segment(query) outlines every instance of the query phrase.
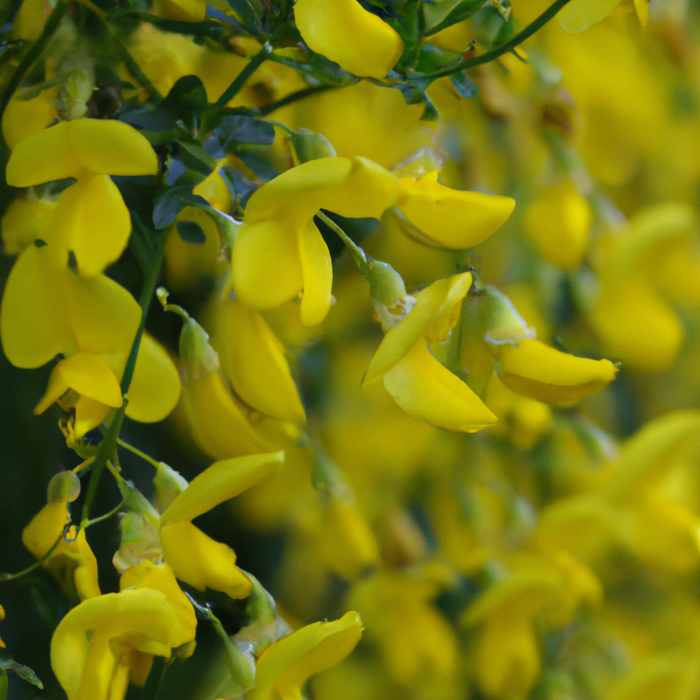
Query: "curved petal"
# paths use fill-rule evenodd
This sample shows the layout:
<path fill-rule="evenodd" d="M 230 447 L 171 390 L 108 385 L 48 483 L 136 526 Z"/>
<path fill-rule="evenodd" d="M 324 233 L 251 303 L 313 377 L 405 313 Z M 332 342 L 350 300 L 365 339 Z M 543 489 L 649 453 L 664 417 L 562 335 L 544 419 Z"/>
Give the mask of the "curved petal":
<path fill-rule="evenodd" d="M 81 397 L 76 404 L 75 409 L 75 414 L 74 429 L 76 437 L 80 438 L 90 431 L 98 427 L 106 418 L 109 412 L 109 407 L 98 401 L 85 397 Z"/>
<path fill-rule="evenodd" d="M 111 407 L 121 407 L 123 402 L 119 382 L 111 369 L 102 357 L 93 353 L 79 352 L 59 362 L 53 370 L 61 377 L 62 382 L 81 395 L 95 400 Z"/>
<path fill-rule="evenodd" d="M 19 99 L 21 95 L 17 96 L 9 101 L 2 118 L 2 134 L 11 151 L 19 142 L 46 128 L 58 115 L 55 109 L 48 98 L 48 95 L 58 88 L 47 91 L 30 100 Z"/>
<path fill-rule="evenodd" d="M 127 245 L 131 228 L 131 222 L 128 210 L 117 187 L 108 175 L 98 175 L 82 179 L 62 192 L 57 202 L 55 214 L 47 241 L 50 246 L 57 246 L 74 253 L 80 275 L 90 277 L 102 272 L 108 265 L 117 260 Z"/>
<path fill-rule="evenodd" d="M 335 0 L 329 3 L 325 0 L 298 0 L 293 9 L 297 27 L 307 45 L 314 51 L 338 63 L 343 69 L 361 77 L 384 78 L 397 62 L 403 50 L 403 41 L 396 31 L 377 16 L 367 11 L 355 0 Z"/>
<path fill-rule="evenodd" d="M 309 326 L 320 324 L 325 318 L 331 306 L 331 295 L 333 275 L 332 262 L 329 250 L 321 234 L 314 223 L 310 220 L 298 233 L 299 258 L 301 263 L 303 279 L 303 287 L 300 312 L 300 318 L 303 324 Z"/>
<path fill-rule="evenodd" d="M 564 353 L 533 339 L 525 339 L 516 347 L 508 345 L 501 346 L 496 370 L 501 381 L 509 388 L 516 392 L 546 403 L 559 404 L 569 404 L 603 388 L 613 380 L 618 370 L 609 360 L 597 361 Z"/>
<path fill-rule="evenodd" d="M 303 277 L 296 232 L 283 221 L 273 220 L 250 224 L 244 223 L 239 232 L 232 254 L 233 287 L 238 298 L 248 305 L 258 309 L 269 309 L 274 308 L 295 297 L 303 289 Z"/>
<path fill-rule="evenodd" d="M 364 384 L 369 385 L 379 379 L 395 365 L 416 343 L 425 334 L 440 336 L 444 335 L 446 327 L 453 318 L 454 309 L 467 293 L 472 280 L 469 272 L 437 281 L 421 292 L 414 307 L 400 323 L 386 333 L 370 364 L 364 379 Z"/>
<path fill-rule="evenodd" d="M 176 497 L 161 517 L 161 528 L 178 522 L 191 520 L 254 486 L 267 476 L 275 472 L 284 461 L 284 451 L 275 453 L 251 455 L 218 462 L 212 465 L 192 480 L 187 488 Z"/>
<path fill-rule="evenodd" d="M 70 521 L 70 517 L 66 499 L 59 499 L 45 505 L 22 531 L 22 542 L 26 549 L 38 559 L 42 557 L 49 551 Z M 63 540 L 53 552 L 54 556 L 63 552 L 67 545 Z"/>
<path fill-rule="evenodd" d="M 453 190 L 438 183 L 438 172 L 434 171 L 417 180 L 402 178 L 399 182 L 399 196 L 397 205 L 413 225 L 438 245 L 453 249 L 463 249 L 475 246 L 487 239 L 509 218 L 515 206 L 515 200 L 509 197 L 490 195 L 474 192 Z"/>
<path fill-rule="evenodd" d="M 173 411 L 179 399 L 182 387 L 178 371 L 166 350 L 146 332 L 142 338 L 132 381 L 129 388 L 126 415 L 133 420 L 149 423 L 163 420 Z"/>
<path fill-rule="evenodd" d="M 305 412 L 282 345 L 261 315 L 237 301 L 224 301 L 217 304 L 214 312 L 216 316 L 213 343 L 218 350 L 222 369 L 237 395 L 248 405 L 264 414 L 277 419 L 298 423 L 305 422 Z"/>
<path fill-rule="evenodd" d="M 147 139 L 132 126 L 116 120 L 86 119 L 73 120 L 67 123 L 66 137 L 73 156 L 85 170 L 95 174 L 104 174 L 125 176 L 154 175 L 158 172 L 158 160 L 155 152 Z"/>
<path fill-rule="evenodd" d="M 572 0 L 559 14 L 559 24 L 567 31 L 573 33 L 579 33 L 583 31 L 593 24 L 600 22 L 620 3 L 620 0 Z"/>
<path fill-rule="evenodd" d="M 38 239 L 46 241 L 48 226 L 57 204 L 49 200 L 34 200 L 26 198 L 17 198 L 10 204 L 2 219 L 2 239 L 4 243 L 4 252 L 8 255 L 17 255 L 34 243 Z"/>
<path fill-rule="evenodd" d="M 236 556 L 233 550 L 226 545 L 213 540 L 191 523 L 186 521 L 173 524 L 161 529 L 160 536 L 165 561 L 171 567 L 177 578 L 201 591 L 208 588 L 226 593 L 230 598 L 239 599 L 247 597 L 252 589 L 251 580 L 235 565 Z"/>
<path fill-rule="evenodd" d="M 85 528 L 81 528 L 76 536 L 72 527 L 71 538 L 75 538 L 69 544 L 65 553 L 69 558 L 75 561 L 74 578 L 75 586 L 82 601 L 102 595 L 98 580 L 98 567 L 96 558 L 87 541 Z"/>
<path fill-rule="evenodd" d="M 261 655 L 256 664 L 255 688 L 247 695 L 252 700 L 273 700 L 279 695 L 284 700 L 293 700 L 300 697 L 301 688 L 311 676 L 336 665 L 351 653 L 361 638 L 362 632 L 362 622 L 358 613 L 353 611 L 345 614 L 341 619 L 330 622 L 318 622 L 308 625 L 276 642 Z"/>
<path fill-rule="evenodd" d="M 437 427 L 458 432 L 476 432 L 496 422 L 497 418 L 468 386 L 443 366 L 432 356 L 424 339 L 420 339 L 391 370 L 384 375 L 384 384 L 387 390 L 402 409 L 417 418 Z"/>

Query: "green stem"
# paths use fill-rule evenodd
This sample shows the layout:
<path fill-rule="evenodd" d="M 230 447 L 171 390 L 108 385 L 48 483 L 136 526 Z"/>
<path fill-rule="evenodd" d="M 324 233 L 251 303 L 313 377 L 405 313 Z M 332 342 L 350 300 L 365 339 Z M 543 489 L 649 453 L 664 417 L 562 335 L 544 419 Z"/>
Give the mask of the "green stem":
<path fill-rule="evenodd" d="M 154 265 L 147 272 L 139 301 L 142 312 L 140 324 L 129 355 L 121 383 L 121 389 L 124 399 L 124 403 L 116 412 L 96 455 L 85 500 L 82 511 L 82 524 L 88 522 L 91 508 L 95 498 L 97 489 L 101 475 L 108 461 L 116 451 L 121 427 L 123 421 L 128 400 L 128 390 L 132 380 L 139 349 L 145 328 L 146 320 L 155 289 L 162 262 L 164 249 L 164 235 L 160 233 L 158 251 Z"/>
<path fill-rule="evenodd" d="M 108 519 L 117 513 L 125 504 L 124 498 L 116 507 L 105 514 L 101 516 L 92 519 L 86 522 L 82 527 L 85 529 L 97 523 Z"/>
<path fill-rule="evenodd" d="M 505 54 L 510 52 L 537 32 L 565 6 L 571 0 L 557 0 L 544 12 L 529 25 L 510 40 L 501 46 L 483 54 L 463 61 L 456 65 L 428 74 L 420 76 L 421 79 L 436 79 L 448 76 L 466 69 L 490 62 Z"/>
<path fill-rule="evenodd" d="M 360 270 L 365 277 L 369 279 L 372 274 L 372 270 L 367 259 L 366 252 L 359 246 L 329 217 L 321 211 L 315 215 L 338 235 L 348 248 Z"/>
<path fill-rule="evenodd" d="M 222 108 L 226 106 L 230 100 L 232 100 L 244 86 L 248 79 L 257 69 L 260 65 L 266 61 L 272 52 L 272 48 L 270 44 L 266 42 L 261 49 L 249 62 L 214 104 L 214 108 Z"/>
<path fill-rule="evenodd" d="M 44 50 L 56 31 L 67 9 L 68 5 L 67 0 L 59 0 L 47 19 L 42 33 L 23 58 L 9 81 L 5 92 L 0 103 L 0 118 L 1 118 L 10 100 L 19 86 L 20 86 L 25 75 Z"/>
<path fill-rule="evenodd" d="M 127 443 L 120 439 L 117 439 L 118 445 L 126 449 L 139 457 L 153 466 L 157 469 L 161 468 L 160 467 L 160 463 L 155 460 L 148 455 L 144 452 Z"/>
<path fill-rule="evenodd" d="M 58 545 L 64 537 L 63 531 L 48 551 L 32 565 L 21 571 L 15 574 L 0 574 L 0 582 L 12 580 L 19 578 L 29 573 L 42 565 L 47 560 L 48 560 Z"/>
<path fill-rule="evenodd" d="M 259 109 L 260 116 L 265 116 L 281 108 L 308 97 L 331 89 L 335 89 L 339 86 L 324 85 L 301 89 L 269 105 L 263 107 Z"/>

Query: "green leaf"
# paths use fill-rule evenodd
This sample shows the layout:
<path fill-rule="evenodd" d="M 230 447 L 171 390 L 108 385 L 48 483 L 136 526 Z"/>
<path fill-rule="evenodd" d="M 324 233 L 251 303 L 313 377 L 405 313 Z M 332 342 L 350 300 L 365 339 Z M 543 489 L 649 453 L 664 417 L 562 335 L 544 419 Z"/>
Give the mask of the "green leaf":
<path fill-rule="evenodd" d="M 333 157 L 337 155 L 336 151 L 326 136 L 322 134 L 318 134 L 302 127 L 297 131 L 289 130 L 289 137 L 298 160 L 302 163 L 317 159 L 328 157 Z"/>
<path fill-rule="evenodd" d="M 0 668 L 5 676 L 5 683 L 7 688 L 7 671 L 12 671 L 25 681 L 43 690 L 43 684 L 32 669 L 27 666 L 18 663 L 11 658 L 9 659 L 0 659 Z M 0 699 L 2 696 L 1 692 L 2 686 L 0 683 Z"/>
<path fill-rule="evenodd" d="M 423 12 L 425 27 L 423 34 L 425 36 L 430 36 L 439 32 L 444 29 L 467 19 L 473 15 L 478 9 L 484 5 L 486 0 L 445 0 L 436 5 L 423 3 Z"/>
<path fill-rule="evenodd" d="M 7 673 L 3 668 L 0 678 L 0 700 L 6 700 L 7 696 L 8 688 L 8 678 Z"/>
<path fill-rule="evenodd" d="M 199 245 L 206 242 L 206 235 L 200 225 L 195 222 L 187 221 L 181 221 L 176 224 L 177 231 L 183 241 L 190 244 Z"/>
<path fill-rule="evenodd" d="M 463 72 L 450 75 L 450 80 L 460 96 L 466 98 L 472 98 L 477 94 L 478 90 L 477 86 L 470 82 L 464 72 Z"/>
<path fill-rule="evenodd" d="M 191 186 L 177 186 L 163 190 L 156 198 L 156 202 L 153 214 L 153 221 L 156 229 L 162 229 L 171 225 L 179 213 L 187 206 L 192 206 L 209 208 L 209 204 L 203 197 L 193 194 Z"/>
<path fill-rule="evenodd" d="M 185 167 L 206 175 L 210 174 L 216 166 L 216 161 L 205 149 L 203 145 L 198 141 L 194 139 L 179 139 L 175 141 L 177 145 L 176 155 Z"/>
<path fill-rule="evenodd" d="M 194 118 L 199 116 L 208 106 L 208 100 L 205 88 L 200 78 L 194 75 L 190 75 L 180 78 L 160 104 L 159 109 L 170 113 L 190 126 Z"/>
<path fill-rule="evenodd" d="M 275 137 L 274 127 L 269 122 L 242 115 L 231 115 L 221 120 L 214 133 L 219 138 L 224 149 L 231 142 L 265 145 L 270 145 L 274 143 Z"/>
<path fill-rule="evenodd" d="M 227 0 L 230 6 L 246 26 L 260 28 L 263 14 L 263 8 L 258 0 Z"/>

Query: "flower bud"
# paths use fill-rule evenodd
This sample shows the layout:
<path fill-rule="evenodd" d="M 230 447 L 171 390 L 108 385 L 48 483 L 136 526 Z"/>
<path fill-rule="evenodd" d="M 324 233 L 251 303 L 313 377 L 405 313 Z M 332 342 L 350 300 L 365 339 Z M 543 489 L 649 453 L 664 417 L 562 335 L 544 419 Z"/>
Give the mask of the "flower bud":
<path fill-rule="evenodd" d="M 62 500 L 68 502 L 72 502 L 76 500 L 80 494 L 81 485 L 79 477 L 73 471 L 64 471 L 52 477 L 47 490 L 47 501 L 50 503 Z"/>

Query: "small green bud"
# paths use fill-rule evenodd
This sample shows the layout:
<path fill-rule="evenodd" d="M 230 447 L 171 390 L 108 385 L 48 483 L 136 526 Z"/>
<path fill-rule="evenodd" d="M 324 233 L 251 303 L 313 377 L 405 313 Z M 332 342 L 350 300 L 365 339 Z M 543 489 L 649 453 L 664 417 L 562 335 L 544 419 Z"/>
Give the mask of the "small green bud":
<path fill-rule="evenodd" d="M 72 502 L 76 500 L 80 494 L 81 486 L 79 477 L 71 471 L 64 471 L 55 475 L 49 483 L 47 491 L 47 498 L 48 502 L 55 502 L 61 500 Z"/>
<path fill-rule="evenodd" d="M 335 149 L 325 135 L 315 133 L 305 128 L 302 128 L 297 131 L 290 131 L 289 137 L 292 144 L 295 158 L 295 165 L 317 159 L 337 156 Z"/>
<path fill-rule="evenodd" d="M 424 147 L 402 161 L 392 168 L 392 173 L 398 177 L 410 177 L 415 180 L 419 179 L 425 175 L 436 170 L 441 170 L 443 164 L 444 158 L 439 157 L 432 148 Z"/>
<path fill-rule="evenodd" d="M 274 621 L 277 616 L 277 608 L 274 600 L 272 596 L 252 574 L 246 572 L 249 578 L 253 584 L 253 588 L 248 600 L 246 607 L 246 614 L 253 622 L 265 624 Z"/>
<path fill-rule="evenodd" d="M 483 288 L 485 293 L 483 300 L 485 307 L 485 316 L 487 331 L 484 340 L 491 345 L 516 344 L 525 339 L 535 337 L 535 330 L 528 325 L 512 303 L 510 299 L 493 286 L 488 285 Z"/>
<path fill-rule="evenodd" d="M 75 67 L 68 75 L 61 87 L 55 106 L 60 115 L 63 120 L 71 120 L 84 117 L 87 111 L 87 103 L 91 96 L 94 88 L 93 80 L 87 70 L 82 67 Z"/>
<path fill-rule="evenodd" d="M 373 299 L 390 309 L 396 305 L 407 294 L 404 282 L 401 276 L 387 263 L 369 258 L 368 263 L 370 271 L 368 280 L 370 283 L 371 295 Z"/>
<path fill-rule="evenodd" d="M 155 476 L 153 480 L 155 488 L 155 496 L 156 506 L 162 514 L 176 497 L 186 489 L 188 485 L 188 481 L 168 465 L 163 462 L 160 462 Z"/>

